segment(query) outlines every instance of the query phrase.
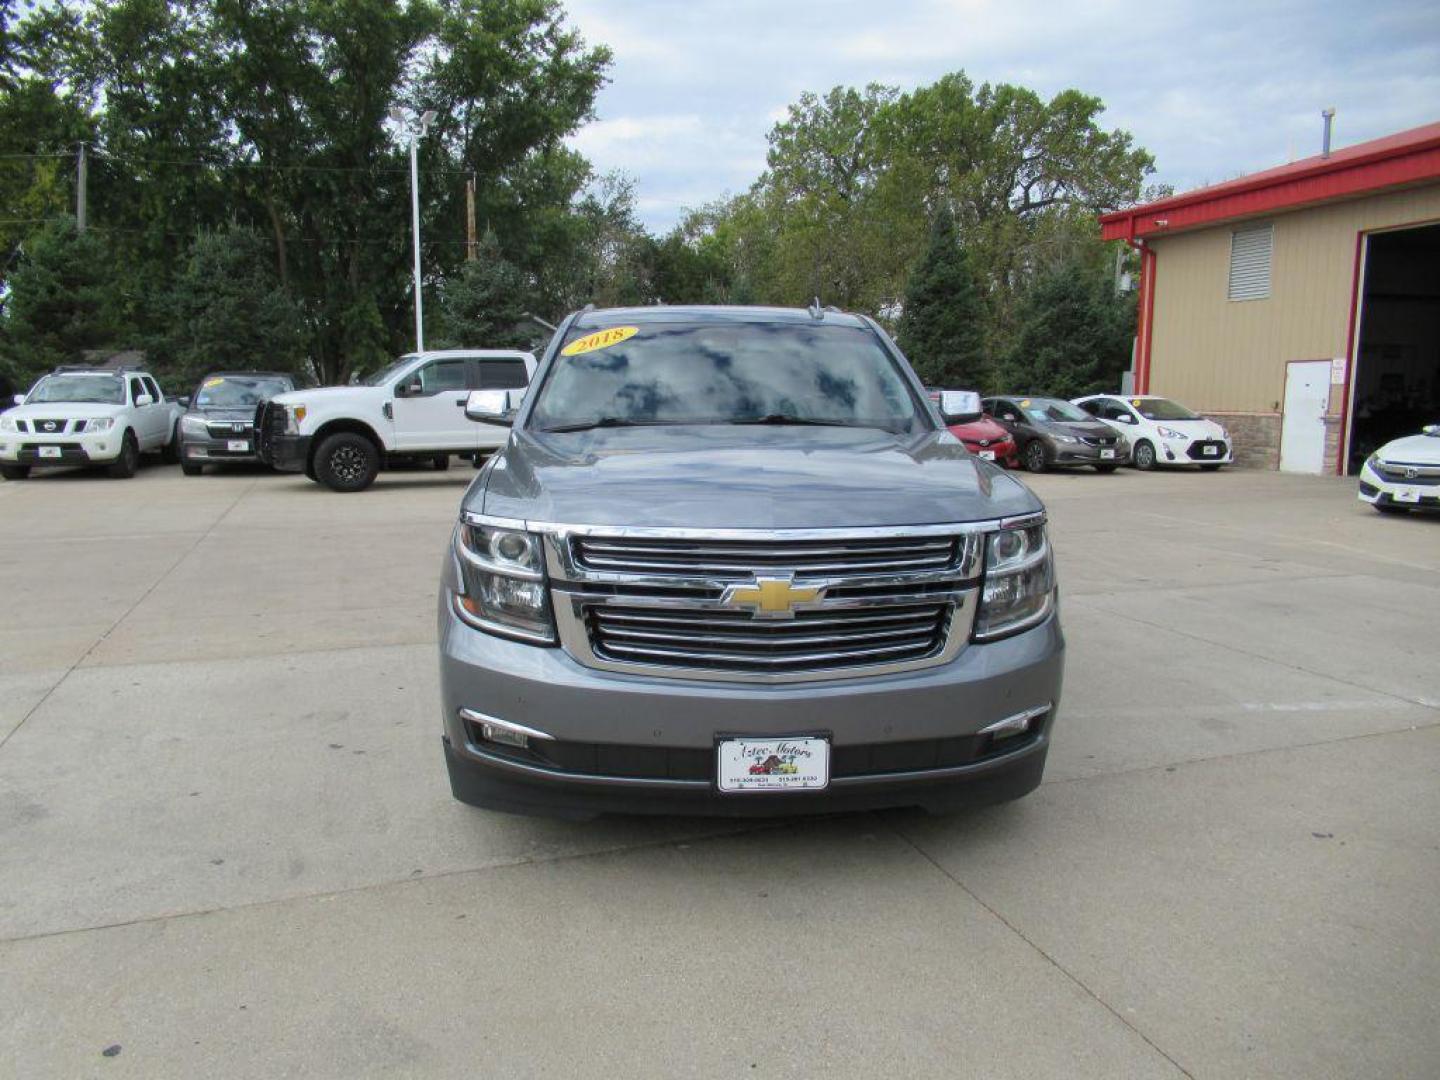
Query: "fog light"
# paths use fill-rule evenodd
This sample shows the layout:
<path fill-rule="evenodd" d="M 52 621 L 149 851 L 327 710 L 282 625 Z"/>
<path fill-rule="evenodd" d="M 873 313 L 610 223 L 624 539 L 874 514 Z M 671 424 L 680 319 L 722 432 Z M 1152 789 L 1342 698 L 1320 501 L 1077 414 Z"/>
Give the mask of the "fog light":
<path fill-rule="evenodd" d="M 982 729 L 977 734 L 990 736 L 994 741 L 998 741 L 1029 733 L 1040 726 L 1051 708 L 1050 703 L 1011 716 L 991 724 Z"/>
<path fill-rule="evenodd" d="M 528 747 L 529 740 L 525 734 L 487 722 L 480 725 L 481 734 L 483 739 L 490 742 L 523 749 Z"/>
<path fill-rule="evenodd" d="M 553 736 L 539 730 L 474 711 L 461 708 L 459 712 L 460 717 L 471 724 L 473 729 L 484 742 L 526 750 L 532 740 L 553 741 Z"/>

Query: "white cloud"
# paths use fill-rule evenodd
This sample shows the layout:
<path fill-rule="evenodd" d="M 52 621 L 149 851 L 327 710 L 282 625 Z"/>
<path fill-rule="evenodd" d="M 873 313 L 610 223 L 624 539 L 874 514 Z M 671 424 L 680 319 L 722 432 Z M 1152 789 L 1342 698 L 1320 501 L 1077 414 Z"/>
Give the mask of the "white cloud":
<path fill-rule="evenodd" d="M 975 82 L 1015 82 L 1046 96 L 1071 87 L 1101 97 L 1108 107 L 1102 123 L 1128 130 L 1158 158 L 1156 179 L 1187 188 L 1308 155 L 1318 149 L 1321 107 L 1337 106 L 1337 147 L 1440 118 L 1440 18 L 1432 0 L 1379 0 L 1363 9 L 1297 0 L 1153 0 L 1142 9 L 1113 0 L 1030 0 L 834 0 L 822 5 L 753 0 L 577 0 L 568 7 L 586 39 L 611 46 L 616 61 L 597 105 L 602 118 L 571 140 L 602 172 L 617 168 L 636 176 L 646 224 L 668 229 L 683 209 L 747 187 L 763 168 L 767 133 L 801 92 L 877 81 L 913 88 L 962 67 Z"/>

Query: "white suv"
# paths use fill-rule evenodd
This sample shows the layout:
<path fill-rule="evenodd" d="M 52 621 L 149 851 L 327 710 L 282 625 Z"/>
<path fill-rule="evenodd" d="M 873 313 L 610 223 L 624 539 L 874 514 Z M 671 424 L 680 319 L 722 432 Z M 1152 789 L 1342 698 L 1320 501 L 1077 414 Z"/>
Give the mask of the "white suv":
<path fill-rule="evenodd" d="M 141 453 L 158 451 L 173 462 L 178 445 L 178 420 L 185 410 L 180 403 L 167 401 L 153 377 L 142 370 L 80 367 L 62 367 L 41 378 L 27 395 L 15 396 L 16 407 L 0 414 L 0 474 L 7 480 L 25 479 L 33 467 L 106 465 L 111 476 L 126 478 L 134 475 Z"/>
<path fill-rule="evenodd" d="M 452 453 L 476 459 L 503 444 L 509 431 L 468 420 L 464 409 L 470 391 L 525 389 L 536 367 L 535 356 L 527 352 L 500 350 L 448 350 L 406 355 L 360 385 L 303 390 L 277 395 L 258 409 L 256 428 L 257 449 L 260 459 L 283 471 L 300 472 L 338 492 L 359 491 L 369 486 L 385 463 L 399 460 L 434 461 L 438 467 L 446 466 Z"/>

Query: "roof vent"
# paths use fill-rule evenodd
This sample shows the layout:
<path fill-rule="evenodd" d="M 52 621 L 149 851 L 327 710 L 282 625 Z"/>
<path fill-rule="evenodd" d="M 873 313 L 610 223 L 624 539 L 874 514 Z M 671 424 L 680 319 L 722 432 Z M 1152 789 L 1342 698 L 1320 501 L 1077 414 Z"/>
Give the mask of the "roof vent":
<path fill-rule="evenodd" d="M 1323 123 L 1322 158 L 1329 158 L 1331 151 L 1332 125 L 1337 110 L 1333 107 L 1322 110 Z"/>

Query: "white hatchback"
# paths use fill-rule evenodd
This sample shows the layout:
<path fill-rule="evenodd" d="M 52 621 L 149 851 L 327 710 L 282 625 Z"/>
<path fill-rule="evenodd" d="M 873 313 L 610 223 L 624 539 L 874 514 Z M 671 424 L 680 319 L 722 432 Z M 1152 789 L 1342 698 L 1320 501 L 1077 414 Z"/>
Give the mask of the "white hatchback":
<path fill-rule="evenodd" d="M 1382 512 L 1403 512 L 1419 507 L 1440 508 L 1440 423 L 1425 426 L 1421 434 L 1396 439 L 1382 446 L 1365 461 L 1360 474 L 1358 498 Z"/>
<path fill-rule="evenodd" d="M 1074 404 L 1124 435 L 1132 444 L 1131 463 L 1143 471 L 1162 465 L 1195 465 L 1211 471 L 1233 462 L 1233 445 L 1227 431 L 1222 425 L 1164 397 L 1145 395 L 1123 397 L 1116 395 L 1094 395 L 1073 400 Z"/>

